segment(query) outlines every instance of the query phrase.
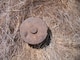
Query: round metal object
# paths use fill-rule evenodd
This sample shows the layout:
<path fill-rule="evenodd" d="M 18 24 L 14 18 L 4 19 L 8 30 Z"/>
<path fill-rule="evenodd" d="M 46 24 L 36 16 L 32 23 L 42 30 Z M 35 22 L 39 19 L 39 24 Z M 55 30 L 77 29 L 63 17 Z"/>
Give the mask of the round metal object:
<path fill-rule="evenodd" d="M 21 24 L 20 29 L 20 34 L 22 39 L 29 44 L 38 44 L 45 40 L 45 39 L 47 36 L 47 32 L 48 28 L 45 22 L 39 18 L 33 17 L 31 17 L 27 19 Z"/>

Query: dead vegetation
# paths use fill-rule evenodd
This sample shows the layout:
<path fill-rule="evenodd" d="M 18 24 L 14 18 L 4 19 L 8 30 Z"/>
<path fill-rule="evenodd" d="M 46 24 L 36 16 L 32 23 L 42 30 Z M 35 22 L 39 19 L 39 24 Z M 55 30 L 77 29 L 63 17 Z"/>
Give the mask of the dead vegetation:
<path fill-rule="evenodd" d="M 0 0 L 0 60 L 80 60 L 80 29 L 80 1 L 78 0 Z M 19 28 L 22 22 L 26 19 L 30 17 L 34 16 L 32 17 L 38 17 L 44 20 L 47 24 L 51 30 L 52 31 L 52 35 L 50 44 L 48 46 L 41 49 L 35 49 L 29 46 L 27 43 L 23 42 L 23 41 L 20 36 Z"/>

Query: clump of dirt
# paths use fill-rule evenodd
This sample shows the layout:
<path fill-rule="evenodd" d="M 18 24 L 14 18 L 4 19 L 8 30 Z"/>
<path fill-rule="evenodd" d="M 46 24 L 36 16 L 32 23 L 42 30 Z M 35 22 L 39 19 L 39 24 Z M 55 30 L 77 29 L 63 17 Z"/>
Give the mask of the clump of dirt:
<path fill-rule="evenodd" d="M 80 1 L 78 0 L 0 0 L 0 60 L 27 60 L 25 59 L 30 60 L 79 60 L 80 58 L 79 59 L 80 53 L 80 9 L 79 4 L 80 6 Z M 51 40 L 48 46 L 42 48 L 40 47 L 46 44 L 41 44 L 36 47 L 41 49 L 39 49 L 33 48 L 23 41 L 21 37 L 20 36 L 20 29 L 19 29 L 22 22 L 28 18 L 31 17 L 38 17 L 45 21 L 51 31 L 52 34 L 51 39 Z M 47 42 L 48 44 L 48 41 L 44 41 Z"/>

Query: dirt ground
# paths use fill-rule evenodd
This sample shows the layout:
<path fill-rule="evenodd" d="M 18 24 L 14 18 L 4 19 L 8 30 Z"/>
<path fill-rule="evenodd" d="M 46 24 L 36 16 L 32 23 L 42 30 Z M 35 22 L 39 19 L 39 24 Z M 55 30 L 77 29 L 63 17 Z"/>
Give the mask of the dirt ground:
<path fill-rule="evenodd" d="M 0 60 L 80 60 L 80 0 L 0 0 Z M 40 45 L 31 47 L 31 46 L 24 42 L 20 35 L 20 26 L 22 22 L 28 18 L 30 17 L 38 17 L 45 21 L 47 25 L 51 31 L 50 36 L 48 40 L 41 44 Z"/>

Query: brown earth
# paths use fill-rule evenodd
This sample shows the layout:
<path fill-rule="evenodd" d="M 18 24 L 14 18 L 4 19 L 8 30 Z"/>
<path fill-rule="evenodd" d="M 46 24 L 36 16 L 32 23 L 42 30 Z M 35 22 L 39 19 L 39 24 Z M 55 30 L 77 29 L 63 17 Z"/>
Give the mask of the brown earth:
<path fill-rule="evenodd" d="M 0 60 L 80 60 L 80 1 L 78 0 L 0 0 Z M 34 46 L 32 47 L 23 41 L 23 40 L 20 36 L 20 29 L 19 29 L 22 22 L 28 18 L 33 16 L 34 17 L 38 17 L 44 20 L 50 29 L 51 30 L 52 36 L 50 36 L 50 38 L 51 40 L 46 41 L 43 43 L 37 46 Z"/>

